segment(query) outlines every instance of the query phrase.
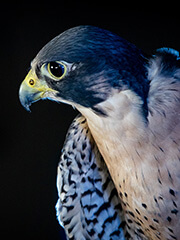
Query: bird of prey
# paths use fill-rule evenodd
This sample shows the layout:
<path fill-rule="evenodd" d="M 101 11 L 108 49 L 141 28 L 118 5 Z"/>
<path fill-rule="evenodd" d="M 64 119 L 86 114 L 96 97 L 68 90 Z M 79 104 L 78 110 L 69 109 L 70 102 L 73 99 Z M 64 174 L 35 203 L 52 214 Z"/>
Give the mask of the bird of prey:
<path fill-rule="evenodd" d="M 121 220 L 119 231 L 121 234 L 121 227 L 125 225 L 124 239 L 142 240 L 157 239 L 165 240 L 180 239 L 180 125 L 180 61 L 179 54 L 176 50 L 168 48 L 160 48 L 149 58 L 135 46 L 124 39 L 106 30 L 91 26 L 79 26 L 68 30 L 57 36 L 41 49 L 31 64 L 31 69 L 21 86 L 19 94 L 22 105 L 28 110 L 31 103 L 43 99 L 48 99 L 69 104 L 78 109 L 86 121 L 86 125 L 79 124 L 79 120 L 76 120 L 76 127 L 80 138 L 74 136 L 76 132 L 71 129 L 64 150 L 70 160 L 76 161 L 76 157 L 71 153 L 75 152 L 77 157 L 80 146 L 78 142 L 87 128 L 91 135 L 87 135 L 89 141 L 93 140 L 93 144 L 90 148 L 96 152 L 95 147 L 106 164 L 97 168 L 97 176 L 104 172 L 107 174 L 107 167 L 117 190 L 122 210 L 119 215 Z M 71 188 L 61 181 L 59 190 L 65 196 Z M 88 212 L 88 207 L 83 200 L 84 193 L 82 192 L 80 206 L 82 211 Z M 69 161 L 65 161 L 66 170 L 69 175 L 69 183 L 75 184 L 76 180 L 71 179 L 72 171 L 68 173 Z M 96 216 L 97 221 L 103 221 L 103 227 L 107 218 L 102 215 L 102 220 L 98 219 L 97 212 L 92 217 Z M 91 187 L 91 176 L 89 182 L 82 191 Z M 58 205 L 58 207 L 69 214 L 71 209 L 64 209 Z M 95 155 L 94 161 L 98 163 L 100 156 Z M 104 188 L 103 177 L 100 177 L 102 186 L 101 192 Z M 90 189 L 88 198 L 94 199 Z M 109 194 L 109 203 L 112 203 L 111 194 Z M 66 160 L 66 154 L 62 155 L 62 160 Z M 81 170 L 78 159 L 76 165 Z M 81 160 L 85 166 L 87 159 L 83 162 L 83 156 Z M 81 151 L 83 147 L 83 142 L 81 138 Z M 93 187 L 97 188 L 94 180 L 93 180 Z M 63 168 L 60 161 L 59 170 Z M 92 229 L 90 235 L 94 235 Z M 81 219 L 82 225 L 85 221 Z"/>

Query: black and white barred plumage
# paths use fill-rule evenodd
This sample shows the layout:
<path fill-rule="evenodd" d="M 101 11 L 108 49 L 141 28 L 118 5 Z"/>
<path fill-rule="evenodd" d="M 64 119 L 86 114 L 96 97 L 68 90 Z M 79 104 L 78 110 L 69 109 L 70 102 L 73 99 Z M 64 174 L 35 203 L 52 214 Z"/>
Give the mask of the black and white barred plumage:
<path fill-rule="evenodd" d="M 59 199 L 56 206 L 58 220 L 64 228 L 67 235 L 68 239 L 85 240 L 106 239 L 119 240 L 123 240 L 124 238 L 122 227 L 124 222 L 120 219 L 122 216 L 122 210 L 118 195 L 108 171 L 106 166 L 99 152 L 87 125 L 85 118 L 82 116 L 78 116 L 73 122 L 68 132 L 58 167 L 58 173 L 57 184 L 59 195 Z"/>

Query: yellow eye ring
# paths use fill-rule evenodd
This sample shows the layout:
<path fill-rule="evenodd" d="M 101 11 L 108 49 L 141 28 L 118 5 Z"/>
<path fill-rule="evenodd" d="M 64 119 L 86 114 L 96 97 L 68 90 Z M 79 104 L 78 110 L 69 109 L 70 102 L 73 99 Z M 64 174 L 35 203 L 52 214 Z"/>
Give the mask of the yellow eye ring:
<path fill-rule="evenodd" d="M 47 69 L 50 75 L 57 80 L 59 80 L 63 78 L 66 74 L 67 70 L 67 68 L 65 64 L 61 62 L 57 62 L 58 61 L 54 62 L 49 62 L 47 66 Z"/>

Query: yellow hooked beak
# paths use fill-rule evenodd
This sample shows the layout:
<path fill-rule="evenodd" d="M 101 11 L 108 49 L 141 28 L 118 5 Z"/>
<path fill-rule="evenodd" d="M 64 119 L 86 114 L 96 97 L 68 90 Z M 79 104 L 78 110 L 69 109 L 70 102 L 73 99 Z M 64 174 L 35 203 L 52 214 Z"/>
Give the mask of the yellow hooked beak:
<path fill-rule="evenodd" d="M 19 90 L 19 95 L 20 101 L 24 108 L 28 111 L 30 111 L 30 108 L 29 108 L 32 103 L 37 101 L 41 99 L 45 99 L 46 98 L 45 94 L 48 92 L 56 92 L 56 91 L 48 87 L 48 86 L 45 80 L 41 79 L 43 80 L 38 79 L 38 78 L 35 72 L 31 69 L 27 75 L 25 79 L 22 83 Z"/>

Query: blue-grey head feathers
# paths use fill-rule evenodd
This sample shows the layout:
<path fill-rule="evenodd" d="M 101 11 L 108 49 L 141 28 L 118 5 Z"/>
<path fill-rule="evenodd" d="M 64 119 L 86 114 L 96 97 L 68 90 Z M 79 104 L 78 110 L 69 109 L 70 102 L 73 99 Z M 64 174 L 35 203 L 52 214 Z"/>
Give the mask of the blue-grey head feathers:
<path fill-rule="evenodd" d="M 53 61 L 64 61 L 75 65 L 74 70 L 69 72 L 64 78 L 59 81 L 53 81 L 53 79 L 46 77 L 46 81 L 50 87 L 58 91 L 57 97 L 60 97 L 65 100 L 76 103 L 89 108 L 95 109 L 97 104 L 106 100 L 111 95 L 113 88 L 122 91 L 128 89 L 133 91 L 143 99 L 143 113 L 147 116 L 148 111 L 147 102 L 149 91 L 149 84 L 154 74 L 160 71 L 167 76 L 172 74 L 179 66 L 179 54 L 176 50 L 169 48 L 164 48 L 158 49 L 152 59 L 148 62 L 141 51 L 135 46 L 124 39 L 106 30 L 91 26 L 77 26 L 79 27 L 72 28 L 64 32 L 56 37 L 43 47 L 36 57 L 34 61 L 37 65 L 37 68 L 40 68 L 42 64 Z"/>
<path fill-rule="evenodd" d="M 106 30 L 91 26 L 79 26 L 68 30 L 56 37 L 43 47 L 34 60 L 39 67 L 46 62 L 55 61 L 65 61 L 76 65 L 76 69 L 68 74 L 60 81 L 55 82 L 50 79 L 46 79 L 50 86 L 59 91 L 59 96 L 66 100 L 80 104 L 86 107 L 91 107 L 107 99 L 113 88 L 120 90 L 129 89 L 134 91 L 146 102 L 148 91 L 148 86 L 146 62 L 142 52 L 135 46 L 124 39 Z"/>

